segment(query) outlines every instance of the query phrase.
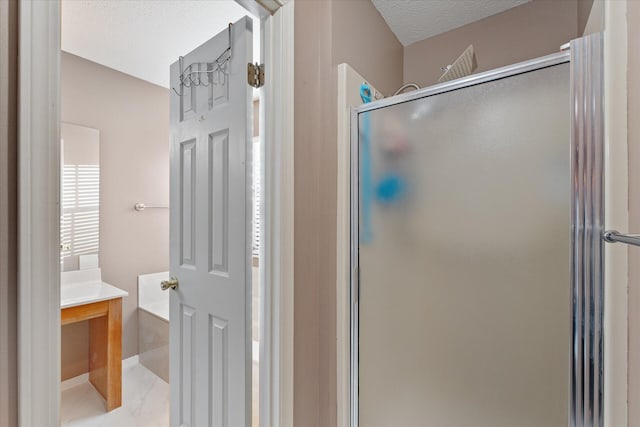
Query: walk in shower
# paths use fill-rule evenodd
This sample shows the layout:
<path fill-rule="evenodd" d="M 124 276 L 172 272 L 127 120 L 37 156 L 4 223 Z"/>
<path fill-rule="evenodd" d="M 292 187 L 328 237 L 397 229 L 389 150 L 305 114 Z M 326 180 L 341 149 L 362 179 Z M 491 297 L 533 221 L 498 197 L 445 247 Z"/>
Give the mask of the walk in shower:
<path fill-rule="evenodd" d="M 596 35 L 571 42 L 571 50 L 361 106 L 352 112 L 351 258 L 351 426 L 504 427 L 602 426 L 602 230 L 603 218 L 602 37 Z"/>

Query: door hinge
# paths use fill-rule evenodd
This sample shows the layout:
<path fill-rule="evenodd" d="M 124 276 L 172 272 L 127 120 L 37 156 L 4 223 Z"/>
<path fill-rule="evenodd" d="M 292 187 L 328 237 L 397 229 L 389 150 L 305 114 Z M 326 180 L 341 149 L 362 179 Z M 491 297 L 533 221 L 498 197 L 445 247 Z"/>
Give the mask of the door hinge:
<path fill-rule="evenodd" d="M 247 71 L 248 75 L 248 84 L 255 88 L 259 88 L 264 85 L 265 77 L 265 68 L 264 64 L 254 63 L 256 64 L 248 63 Z"/>

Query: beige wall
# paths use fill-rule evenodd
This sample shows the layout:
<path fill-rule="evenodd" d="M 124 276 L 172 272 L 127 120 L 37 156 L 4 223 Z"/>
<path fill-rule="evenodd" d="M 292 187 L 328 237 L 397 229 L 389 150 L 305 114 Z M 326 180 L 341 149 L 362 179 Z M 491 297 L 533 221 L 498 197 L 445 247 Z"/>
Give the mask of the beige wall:
<path fill-rule="evenodd" d="M 294 369 L 294 425 L 308 427 L 328 427 L 336 425 L 336 296 L 335 291 L 336 269 L 336 254 L 337 88 L 337 65 L 342 62 L 348 62 L 375 86 L 387 94 L 402 84 L 402 48 L 369 0 L 342 1 L 296 0 L 295 7 L 295 141 L 295 232 Z"/>
<path fill-rule="evenodd" d="M 130 357 L 138 353 L 137 275 L 168 270 L 169 257 L 168 208 L 135 212 L 132 207 L 136 202 L 153 203 L 169 203 L 169 90 L 66 53 L 62 53 L 61 117 L 62 121 L 98 129 L 100 133 L 101 187 L 100 226 L 100 265 L 102 269 L 103 280 L 129 292 L 123 303 L 123 358 Z M 63 379 L 86 371 L 87 340 L 87 326 L 80 324 L 72 327 L 64 327 L 62 334 Z"/>
<path fill-rule="evenodd" d="M 629 230 L 629 157 L 627 116 L 628 112 L 627 79 L 628 55 L 627 0 L 605 0 L 604 5 L 604 13 L 606 32 L 604 40 L 604 102 L 605 160 L 604 165 L 605 191 L 604 210 L 606 227 L 616 230 Z M 628 339 L 628 306 L 629 302 L 628 275 L 629 246 L 622 244 L 607 244 L 604 251 L 604 317 L 603 322 L 604 332 L 604 426 L 627 426 L 628 400 Z"/>
<path fill-rule="evenodd" d="M 638 119 L 640 115 L 640 83 L 637 77 L 640 73 L 640 2 L 630 0 L 627 4 L 628 44 L 628 67 L 627 71 L 628 97 L 628 134 L 629 208 L 629 231 L 638 233 L 640 229 L 640 123 Z M 629 273 L 628 308 L 628 334 L 629 340 L 628 346 L 629 355 L 628 378 L 629 426 L 640 426 L 640 248 L 630 246 L 628 256 Z"/>
<path fill-rule="evenodd" d="M 0 2 L 0 426 L 5 427 L 17 426 L 17 257 L 17 93 L 18 2 L 14 0 Z"/>
<path fill-rule="evenodd" d="M 428 86 L 436 83 L 442 72 L 440 68 L 452 63 L 463 50 L 470 44 L 474 45 L 478 66 L 476 72 L 480 72 L 557 52 L 560 46 L 578 36 L 578 8 L 575 0 L 535 0 L 504 12 L 407 46 L 404 51 L 404 81 L 417 83 L 422 86 Z"/>
<path fill-rule="evenodd" d="M 333 328 L 331 292 L 334 278 L 334 241 L 330 233 L 335 229 L 335 216 L 332 211 L 335 201 L 336 154 L 335 149 L 337 119 L 331 109 L 334 100 L 332 96 L 335 80 L 331 60 L 331 1 L 296 0 L 294 11 L 295 38 L 294 91 L 295 116 L 294 133 L 295 144 L 294 161 L 295 168 L 294 181 L 295 212 L 294 219 L 295 246 L 294 275 L 294 426 L 316 427 L 336 425 L 331 420 L 334 416 L 330 376 L 336 375 L 330 364 Z"/>
<path fill-rule="evenodd" d="M 386 96 L 390 96 L 402 85 L 404 49 L 402 45 L 391 31 L 382 17 L 369 0 L 334 0 L 332 4 L 332 55 L 334 68 L 341 63 L 346 62 Z"/>

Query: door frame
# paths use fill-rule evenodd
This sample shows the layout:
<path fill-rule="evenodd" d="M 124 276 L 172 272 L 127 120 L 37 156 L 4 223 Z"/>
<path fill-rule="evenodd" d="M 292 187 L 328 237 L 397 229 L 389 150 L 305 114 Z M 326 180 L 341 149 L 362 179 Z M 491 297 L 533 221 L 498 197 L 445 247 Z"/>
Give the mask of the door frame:
<path fill-rule="evenodd" d="M 59 260 L 60 140 L 60 110 L 61 6 L 59 1 L 21 1 L 19 13 L 19 187 L 18 358 L 18 375 L 19 425 L 25 427 L 36 425 L 56 425 L 60 417 L 60 270 Z M 235 0 L 262 20 L 263 55 L 266 71 L 266 83 L 261 92 L 261 117 L 263 141 L 263 205 L 262 216 L 261 289 L 263 296 L 261 303 L 260 380 L 260 423 L 262 427 L 293 427 L 293 208 L 293 148 L 294 26 L 293 0 L 270 2 L 270 11 L 259 0 Z"/>

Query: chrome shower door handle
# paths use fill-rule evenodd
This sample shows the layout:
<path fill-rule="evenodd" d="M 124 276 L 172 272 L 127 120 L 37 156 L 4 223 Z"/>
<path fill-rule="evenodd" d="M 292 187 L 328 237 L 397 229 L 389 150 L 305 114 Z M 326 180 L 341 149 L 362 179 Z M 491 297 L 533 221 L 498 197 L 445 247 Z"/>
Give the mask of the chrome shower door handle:
<path fill-rule="evenodd" d="M 172 276 L 170 280 L 165 280 L 161 282 L 161 289 L 164 291 L 170 289 L 176 290 L 179 286 L 179 282 L 177 278 L 173 277 Z"/>
<path fill-rule="evenodd" d="M 624 243 L 636 246 L 640 246 L 640 235 L 636 234 L 622 234 L 617 231 L 613 230 L 608 230 L 604 232 L 603 237 L 604 240 L 609 243 L 614 243 L 618 242 L 620 243 Z"/>

